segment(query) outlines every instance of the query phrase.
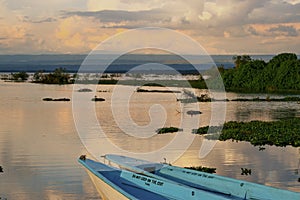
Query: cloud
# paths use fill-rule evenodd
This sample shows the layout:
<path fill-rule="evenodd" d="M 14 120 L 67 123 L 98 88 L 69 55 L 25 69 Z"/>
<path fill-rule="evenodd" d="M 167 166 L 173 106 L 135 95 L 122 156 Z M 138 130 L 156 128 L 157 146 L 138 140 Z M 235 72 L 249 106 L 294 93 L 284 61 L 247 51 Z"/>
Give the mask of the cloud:
<path fill-rule="evenodd" d="M 247 30 L 251 35 L 258 36 L 259 34 L 256 29 L 252 26 L 249 26 Z"/>
<path fill-rule="evenodd" d="M 133 11 L 113 10 L 93 11 L 81 12 L 66 12 L 63 14 L 63 18 L 66 18 L 74 16 L 80 16 L 80 17 L 93 19 L 96 22 L 102 27 L 109 28 L 124 28 L 128 29 L 146 27 L 152 26 L 155 27 L 159 27 L 172 28 L 176 29 L 180 26 L 191 26 L 191 21 L 185 16 L 180 16 L 173 14 L 167 13 L 161 9 L 156 9 L 152 10 Z"/>
<path fill-rule="evenodd" d="M 117 29 L 107 29 L 100 26 L 96 26 L 94 21 L 91 19 L 87 19 L 80 16 L 72 16 L 60 20 L 55 30 L 55 34 L 51 41 L 55 41 L 59 44 L 57 50 L 61 51 L 65 51 L 70 53 L 74 53 L 78 52 L 83 53 L 88 53 L 90 50 L 95 48 L 100 42 L 117 33 L 121 30 Z"/>
<path fill-rule="evenodd" d="M 178 1 L 168 0 L 163 1 L 155 0 L 148 0 L 150 1 L 142 0 L 113 0 L 108 2 L 101 0 L 89 0 L 88 5 L 89 11 L 67 11 L 62 15 L 65 17 L 75 16 L 73 15 L 84 17 L 93 18 L 100 23 L 103 27 L 116 28 L 132 28 L 141 27 L 158 26 L 168 28 L 179 28 L 179 26 L 191 26 L 195 21 L 199 21 L 199 15 L 204 19 L 210 18 L 210 13 L 203 13 L 204 3 L 206 1 L 196 0 L 176 0 Z"/>
<path fill-rule="evenodd" d="M 42 23 L 53 22 L 57 21 L 57 19 L 50 17 L 44 19 L 33 21 L 30 22 L 34 23 Z"/>
<path fill-rule="evenodd" d="M 276 0 L 278 1 L 265 1 L 264 6 L 253 10 L 249 15 L 250 24 L 251 23 L 262 23 L 266 24 L 275 23 L 291 23 L 300 22 L 300 14 L 299 16 L 300 5 L 299 3 L 295 4 L 289 3 L 284 1 L 280 1 Z"/>
<path fill-rule="evenodd" d="M 248 33 L 253 36 L 263 37 L 265 38 L 284 37 L 289 38 L 290 41 L 293 38 L 297 38 L 299 35 L 300 27 L 300 23 L 288 23 L 286 24 L 257 24 L 249 25 L 247 28 Z"/>
<path fill-rule="evenodd" d="M 125 21 L 129 22 L 140 21 L 146 21 L 146 19 L 148 23 L 153 23 L 158 20 L 160 20 L 160 21 L 164 19 L 166 15 L 162 11 L 158 10 L 142 11 L 134 11 L 114 10 L 104 10 L 100 11 L 95 11 L 79 12 L 81 11 L 75 12 L 67 12 L 63 15 L 66 17 L 76 16 L 85 17 L 92 17 L 96 19 L 100 22 L 107 23 L 120 23 Z"/>
<path fill-rule="evenodd" d="M 40 14 L 44 12 L 56 12 L 64 8 L 68 7 L 80 9 L 85 7 L 85 2 L 83 1 L 60 0 L 43 1 L 31 0 L 1 0 L 9 10 L 14 11 L 18 10 L 23 12 L 34 11 L 34 13 L 30 13 L 33 15 L 38 14 Z"/>
<path fill-rule="evenodd" d="M 278 25 L 278 26 L 270 28 L 271 29 L 267 30 L 275 35 L 282 35 L 286 36 L 295 37 L 299 35 L 297 29 L 292 26 Z"/>
<path fill-rule="evenodd" d="M 132 28 L 150 26 L 157 26 L 181 30 L 191 30 L 198 31 L 200 34 L 220 36 L 225 32 L 230 32 L 232 37 L 234 35 L 238 37 L 246 36 L 250 33 L 244 28 L 251 24 L 262 24 L 294 22 L 300 22 L 300 17 L 298 13 L 300 9 L 300 4 L 292 4 L 281 1 L 255 0 L 250 1 L 232 0 L 227 0 L 203 1 L 193 0 L 185 1 L 181 0 L 175 1 L 164 1 L 163 5 L 162 3 L 153 4 L 156 0 L 150 0 L 146 3 L 143 1 L 134 1 L 120 0 L 114 0 L 110 3 L 104 4 L 99 4 L 103 1 L 90 0 L 95 7 L 106 9 L 95 11 L 67 11 L 63 13 L 64 17 L 78 16 L 92 18 L 103 27 L 112 28 Z M 141 7 L 142 3 L 151 5 L 149 9 L 145 7 Z M 121 10 L 123 4 L 128 10 Z M 142 10 L 138 9 L 145 8 Z"/>
<path fill-rule="evenodd" d="M 170 0 L 163 0 L 165 1 L 157 0 L 108 0 L 110 1 L 104 0 L 87 0 L 87 5 L 88 11 L 92 11 L 111 10 L 121 10 L 132 11 L 149 10 L 163 6 L 166 3 L 170 2 Z"/>
<path fill-rule="evenodd" d="M 35 20 L 30 19 L 30 17 L 28 16 L 22 16 L 21 18 L 20 16 L 20 21 L 23 22 L 30 23 L 34 23 L 38 24 L 41 23 L 45 23 L 56 22 L 57 20 L 57 19 L 52 17 L 48 17 L 43 19 Z"/>
<path fill-rule="evenodd" d="M 288 2 L 290 4 L 295 5 L 300 3 L 300 0 L 286 0 L 286 2 Z"/>
<path fill-rule="evenodd" d="M 118 32 L 122 30 L 153 26 L 173 29 L 185 33 L 200 42 L 206 48 L 216 52 L 225 52 L 250 51 L 261 48 L 261 52 L 273 50 L 262 46 L 267 44 L 277 49 L 299 44 L 300 38 L 299 32 L 300 26 L 300 0 L 205 0 L 109 0 L 92 0 L 82 1 L 60 0 L 47 1 L 25 0 L 0 0 L 0 11 L 1 15 L 0 22 L 0 38 L 8 38 L 0 41 L 10 49 L 20 51 L 22 45 L 29 45 L 32 51 L 55 52 L 87 52 L 100 42 Z"/>

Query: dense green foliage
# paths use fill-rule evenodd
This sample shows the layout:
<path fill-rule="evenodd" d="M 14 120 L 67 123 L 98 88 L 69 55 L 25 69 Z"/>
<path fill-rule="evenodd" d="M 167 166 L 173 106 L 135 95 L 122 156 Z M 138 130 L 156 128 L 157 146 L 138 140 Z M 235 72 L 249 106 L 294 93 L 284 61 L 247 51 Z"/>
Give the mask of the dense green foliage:
<path fill-rule="evenodd" d="M 74 81 L 70 75 L 66 71 L 66 69 L 62 68 L 56 68 L 53 73 L 50 73 L 46 74 L 42 71 L 39 71 L 34 74 L 33 78 L 33 82 L 39 83 L 50 84 L 69 84 L 74 82 Z"/>
<path fill-rule="evenodd" d="M 233 56 L 234 64 L 235 64 L 235 68 L 239 68 L 239 66 L 245 64 L 252 59 L 251 58 L 249 55 L 241 55 L 243 56 L 237 55 L 237 56 Z"/>
<path fill-rule="evenodd" d="M 193 134 L 197 134 L 204 135 L 210 133 L 216 133 L 222 130 L 222 127 L 218 126 L 203 126 L 205 127 L 201 127 L 197 129 L 193 129 Z"/>
<path fill-rule="evenodd" d="M 223 89 L 223 83 L 227 91 L 244 92 L 289 92 L 300 93 L 300 61 L 294 53 L 283 53 L 273 57 L 268 63 L 262 60 L 253 60 L 249 55 L 235 56 L 233 58 L 236 67 L 230 69 L 226 69 L 222 66 L 218 67 L 220 74 L 215 72 L 217 71 L 212 68 L 212 70 L 207 70 L 204 74 L 211 78 L 204 80 L 201 75 L 198 80 L 190 80 L 186 81 L 180 80 L 156 80 L 155 83 L 143 80 L 133 80 L 101 79 L 95 82 L 95 80 L 77 80 L 77 83 L 106 84 L 118 84 L 144 86 L 142 85 L 153 86 L 178 87 L 189 87 L 201 89 Z M 71 76 L 62 68 L 58 68 L 52 73 L 46 74 L 42 71 L 36 72 L 33 78 L 33 82 L 52 84 L 64 84 L 73 83 L 76 78 L 76 74 Z M 21 72 L 14 75 L 16 80 L 23 80 L 24 74 Z"/>
<path fill-rule="evenodd" d="M 233 121 L 225 123 L 223 127 L 222 132 L 220 135 L 219 140 L 224 141 L 230 139 L 238 141 L 247 141 L 254 145 L 258 145 L 259 146 L 269 144 L 267 145 L 285 146 L 290 145 L 296 147 L 300 147 L 300 118 L 291 118 L 293 119 L 288 119 L 271 122 L 254 121 L 248 122 L 235 122 Z M 208 130 L 208 126 L 197 129 L 196 134 L 205 134 Z M 210 127 L 212 128 L 219 129 L 218 127 Z"/>
<path fill-rule="evenodd" d="M 203 89 L 207 89 L 207 86 L 204 80 L 190 80 L 188 81 L 190 85 L 190 87 L 194 88 Z"/>
<path fill-rule="evenodd" d="M 226 90 L 230 91 L 257 92 L 272 92 L 288 90 L 291 91 L 300 91 L 300 62 L 295 54 L 291 53 L 283 53 L 273 57 L 268 63 L 261 60 L 253 60 L 247 56 L 243 61 L 241 57 L 235 68 L 226 70 L 222 69 L 221 72 Z"/>

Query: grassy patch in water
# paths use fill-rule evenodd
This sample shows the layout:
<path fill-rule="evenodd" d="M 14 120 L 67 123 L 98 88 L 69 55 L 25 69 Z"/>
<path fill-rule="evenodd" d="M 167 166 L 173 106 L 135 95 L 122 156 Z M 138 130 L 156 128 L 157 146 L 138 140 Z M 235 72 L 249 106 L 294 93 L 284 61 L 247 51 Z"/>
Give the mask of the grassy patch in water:
<path fill-rule="evenodd" d="M 211 173 L 216 173 L 216 168 L 205 167 L 199 166 L 194 166 L 190 167 L 185 167 L 183 168 L 194 170 L 204 172 L 209 173 L 213 174 Z"/>
<path fill-rule="evenodd" d="M 144 93 L 182 93 L 180 91 L 174 90 L 148 90 L 139 88 L 135 91 L 137 92 Z"/>
<path fill-rule="evenodd" d="M 165 127 L 163 128 L 158 129 L 155 131 L 159 134 L 171 133 L 181 131 L 183 130 L 176 127 Z"/>
<path fill-rule="evenodd" d="M 247 141 L 256 146 L 269 145 L 281 146 L 285 146 L 290 145 L 296 147 L 300 147 L 300 118 L 292 118 L 290 119 L 286 119 L 277 121 L 269 122 L 258 121 L 244 122 L 238 122 L 234 121 L 226 122 L 223 127 L 222 132 L 220 135 L 219 140 L 223 141 L 231 139 L 237 141 Z M 203 134 L 207 133 L 208 127 L 202 127 L 196 130 L 195 134 Z"/>
<path fill-rule="evenodd" d="M 298 102 L 300 101 L 300 97 L 290 96 L 289 96 L 282 98 L 271 98 L 268 96 L 265 98 L 258 98 L 260 97 L 254 98 L 240 98 L 230 100 L 232 101 L 239 101 L 244 102 L 248 101 L 265 102 L 294 102 L 294 101 Z"/>

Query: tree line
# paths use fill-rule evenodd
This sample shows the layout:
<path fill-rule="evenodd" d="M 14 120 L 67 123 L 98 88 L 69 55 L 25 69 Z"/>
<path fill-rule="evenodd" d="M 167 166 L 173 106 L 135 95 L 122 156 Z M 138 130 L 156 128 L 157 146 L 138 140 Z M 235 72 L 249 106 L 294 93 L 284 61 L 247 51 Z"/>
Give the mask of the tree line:
<path fill-rule="evenodd" d="M 223 79 L 224 85 L 227 91 L 252 92 L 269 92 L 292 91 L 300 91 L 300 60 L 298 60 L 297 55 L 293 53 L 283 53 L 277 55 L 273 57 L 270 61 L 266 62 L 262 60 L 257 60 L 251 59 L 251 57 L 246 55 L 233 57 L 235 63 L 235 67 L 231 69 L 225 69 L 221 66 L 219 70 Z"/>
<path fill-rule="evenodd" d="M 69 84 L 74 83 L 74 79 L 76 75 L 71 76 L 67 71 L 65 68 L 58 68 L 53 71 L 55 72 L 45 74 L 44 71 L 40 71 L 36 72 L 33 76 L 33 82 L 37 83 L 52 84 Z"/>
<path fill-rule="evenodd" d="M 293 53 L 283 53 L 275 56 L 269 61 L 259 60 L 253 59 L 248 55 L 234 56 L 233 59 L 235 66 L 234 68 L 226 69 L 222 66 L 218 68 L 225 87 L 226 91 L 243 92 L 293 92 L 300 93 L 300 60 L 298 60 L 297 55 Z M 39 71 L 34 74 L 33 78 L 33 82 L 37 83 L 54 84 L 67 84 L 74 83 L 77 74 L 71 75 L 63 68 L 57 68 L 51 73 L 44 73 L 44 71 Z M 213 78 L 205 81 L 200 76 L 199 80 L 190 80 L 189 82 L 192 87 L 202 89 L 206 88 L 206 82 L 209 81 L 220 83 L 222 81 L 214 81 L 214 78 L 220 78 L 215 74 L 208 74 Z M 20 72 L 12 74 L 13 80 L 18 81 L 23 81 L 28 79 L 28 74 L 24 72 Z M 221 86 L 216 85 L 216 89 Z"/>
<path fill-rule="evenodd" d="M 69 84 L 74 83 L 74 79 L 76 78 L 76 74 L 72 76 L 72 75 L 69 74 L 65 68 L 56 68 L 53 72 L 49 73 L 44 73 L 46 72 L 42 70 L 35 72 L 32 78 L 32 82 L 36 83 L 51 84 Z M 29 76 L 26 72 L 18 72 L 16 73 L 11 73 L 11 78 L 9 79 L 15 81 L 19 82 L 28 80 Z"/>

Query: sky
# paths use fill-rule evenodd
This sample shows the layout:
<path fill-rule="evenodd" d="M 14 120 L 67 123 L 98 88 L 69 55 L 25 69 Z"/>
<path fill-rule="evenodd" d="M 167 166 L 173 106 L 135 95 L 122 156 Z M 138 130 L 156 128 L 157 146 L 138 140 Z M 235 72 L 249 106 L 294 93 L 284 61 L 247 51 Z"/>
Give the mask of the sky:
<path fill-rule="evenodd" d="M 283 52 L 291 52 L 300 54 L 300 0 L 178 0 L 53 0 L 49 1 L 33 0 L 0 0 L 0 54 L 58 54 L 62 53 L 81 54 L 88 53 L 100 43 L 113 36 L 135 28 L 152 27 L 168 28 L 184 34 L 196 41 L 210 54 L 275 54 Z M 127 43 L 119 43 L 120 48 Z"/>

